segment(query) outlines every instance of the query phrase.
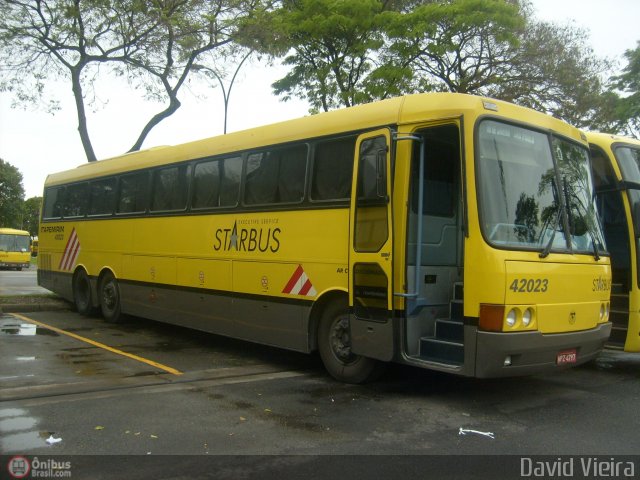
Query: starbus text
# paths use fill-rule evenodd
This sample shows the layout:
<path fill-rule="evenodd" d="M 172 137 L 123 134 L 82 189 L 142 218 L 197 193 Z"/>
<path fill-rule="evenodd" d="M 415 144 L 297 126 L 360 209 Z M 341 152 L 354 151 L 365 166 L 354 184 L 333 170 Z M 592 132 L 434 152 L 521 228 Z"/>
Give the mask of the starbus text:
<path fill-rule="evenodd" d="M 275 253 L 279 251 L 280 245 L 280 241 L 279 236 L 281 232 L 280 228 L 269 229 L 261 228 L 251 228 L 247 229 L 243 228 L 238 229 L 234 224 L 234 229 L 217 229 L 215 233 L 215 239 L 213 247 L 215 251 L 229 251 L 234 250 L 238 251 L 253 252 L 258 251 L 263 253 L 269 251 Z"/>

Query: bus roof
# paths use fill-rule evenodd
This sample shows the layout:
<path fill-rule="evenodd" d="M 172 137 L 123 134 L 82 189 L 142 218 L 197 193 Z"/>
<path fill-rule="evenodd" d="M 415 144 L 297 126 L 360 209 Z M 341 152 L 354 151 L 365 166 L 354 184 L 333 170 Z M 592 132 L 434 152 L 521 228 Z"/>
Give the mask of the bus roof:
<path fill-rule="evenodd" d="M 587 138 L 588 142 L 596 145 L 602 148 L 605 148 L 617 143 L 624 144 L 628 144 L 633 145 L 640 146 L 640 140 L 629 137 L 621 136 L 613 134 L 598 132 L 587 132 Z"/>
<path fill-rule="evenodd" d="M 530 109 L 494 99 L 464 94 L 448 93 L 426 93 L 403 96 L 299 118 L 173 146 L 162 146 L 125 154 L 117 157 L 83 164 L 74 169 L 48 175 L 45 185 L 54 185 L 109 175 L 126 171 L 241 151 L 304 139 L 371 129 L 379 127 L 446 118 L 457 118 L 466 113 L 502 116 L 557 132 L 584 143 L 584 138 L 579 130 L 557 119 Z"/>
<path fill-rule="evenodd" d="M 30 233 L 27 231 L 10 228 L 0 228 L 0 234 L 4 234 L 23 235 L 30 236 Z"/>

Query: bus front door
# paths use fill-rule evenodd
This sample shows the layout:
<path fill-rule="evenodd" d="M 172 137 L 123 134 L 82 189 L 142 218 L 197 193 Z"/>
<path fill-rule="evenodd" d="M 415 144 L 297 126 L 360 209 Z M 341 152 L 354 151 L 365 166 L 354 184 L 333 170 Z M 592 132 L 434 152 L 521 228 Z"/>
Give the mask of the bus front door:
<path fill-rule="evenodd" d="M 349 267 L 349 303 L 352 310 L 350 325 L 351 332 L 352 352 L 366 357 L 387 361 L 391 360 L 394 354 L 394 339 L 392 317 L 392 260 L 391 183 L 391 148 L 390 131 L 386 128 L 361 135 L 356 142 L 356 156 L 351 198 Z"/>

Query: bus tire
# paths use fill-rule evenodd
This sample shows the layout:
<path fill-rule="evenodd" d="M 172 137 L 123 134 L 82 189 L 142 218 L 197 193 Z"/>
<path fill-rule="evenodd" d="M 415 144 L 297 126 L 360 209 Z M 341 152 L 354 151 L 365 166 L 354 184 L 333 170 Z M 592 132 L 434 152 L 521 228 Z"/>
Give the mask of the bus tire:
<path fill-rule="evenodd" d="M 112 323 L 117 323 L 122 321 L 124 317 L 121 311 L 121 303 L 118 282 L 112 273 L 107 272 L 100 280 L 98 289 L 100 301 L 100 308 L 105 321 Z"/>
<path fill-rule="evenodd" d="M 16 271 L 22 271 L 22 267 L 18 267 L 17 266 Z"/>
<path fill-rule="evenodd" d="M 333 302 L 326 307 L 319 322 L 318 331 L 318 348 L 320 356 L 327 371 L 334 379 L 347 383 L 356 384 L 365 383 L 374 379 L 378 376 L 381 370 L 380 362 L 376 360 L 351 353 L 351 344 L 349 322 L 349 310 L 346 304 L 339 302 Z"/>
<path fill-rule="evenodd" d="M 83 268 L 80 268 L 75 274 L 73 278 L 73 282 L 72 286 L 73 290 L 73 298 L 75 307 L 77 312 L 82 315 L 89 316 L 95 313 L 92 303 L 91 292 L 91 286 L 89 276 Z"/>

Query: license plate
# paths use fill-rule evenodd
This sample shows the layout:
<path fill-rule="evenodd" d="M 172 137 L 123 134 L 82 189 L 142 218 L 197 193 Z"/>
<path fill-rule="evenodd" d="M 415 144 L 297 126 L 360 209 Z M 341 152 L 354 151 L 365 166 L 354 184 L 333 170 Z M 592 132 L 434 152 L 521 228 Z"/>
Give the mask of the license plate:
<path fill-rule="evenodd" d="M 557 365 L 575 364 L 577 360 L 577 352 L 575 348 L 570 350 L 562 351 L 557 354 Z"/>

